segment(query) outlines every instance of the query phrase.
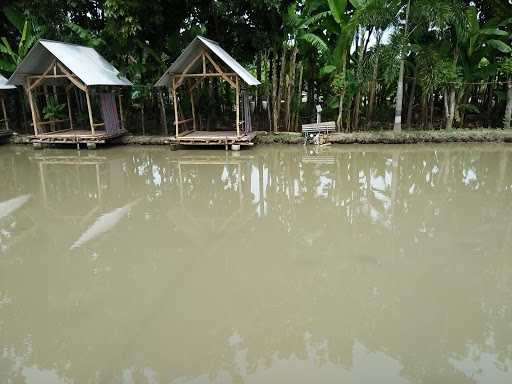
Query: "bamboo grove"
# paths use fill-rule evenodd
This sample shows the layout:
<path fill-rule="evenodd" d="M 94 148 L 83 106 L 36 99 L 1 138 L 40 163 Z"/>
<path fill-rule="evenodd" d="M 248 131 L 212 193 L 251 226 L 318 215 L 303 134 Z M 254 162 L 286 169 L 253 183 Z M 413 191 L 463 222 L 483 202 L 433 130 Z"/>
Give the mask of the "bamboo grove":
<path fill-rule="evenodd" d="M 166 114 L 164 98 L 169 97 L 152 87 L 159 76 L 197 34 L 217 41 L 253 72 L 263 85 L 250 91 L 257 129 L 279 132 L 300 130 L 300 125 L 315 120 L 317 105 L 322 107 L 322 119 L 336 121 L 338 131 L 411 130 L 478 128 L 510 128 L 512 112 L 512 4 L 510 0 L 316 0 L 290 1 L 268 0 L 155 0 L 150 2 L 139 0 L 19 0 L 4 2 L 0 18 L 0 71 L 8 77 L 39 37 L 83 44 L 94 47 L 136 84 L 129 96 L 131 113 L 141 121 L 142 131 L 152 118 L 156 121 L 154 133 L 162 132 Z M 232 96 L 213 80 L 205 88 L 204 107 L 209 116 L 220 116 L 230 105 Z"/>

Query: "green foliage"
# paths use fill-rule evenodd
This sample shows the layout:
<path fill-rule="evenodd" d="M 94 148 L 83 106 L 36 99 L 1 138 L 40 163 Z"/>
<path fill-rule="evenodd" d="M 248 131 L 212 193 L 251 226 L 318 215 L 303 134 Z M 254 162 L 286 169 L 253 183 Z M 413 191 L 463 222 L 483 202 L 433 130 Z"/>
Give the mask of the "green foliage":
<path fill-rule="evenodd" d="M 42 110 L 43 114 L 43 118 L 46 120 L 50 120 L 57 119 L 64 117 L 65 115 L 66 104 L 62 103 L 59 103 L 56 97 L 52 96 L 48 98 L 48 101 L 46 105 Z"/>
<path fill-rule="evenodd" d="M 67 26 L 72 32 L 75 38 L 76 42 L 93 48 L 98 49 L 102 47 L 106 43 L 103 39 L 97 36 L 91 31 L 82 27 L 79 25 L 72 22 L 68 22 Z"/>
<path fill-rule="evenodd" d="M 501 83 L 512 75 L 512 7 L 500 1 L 432 0 L 411 0 L 407 34 L 404 27 L 408 0 L 262 0 L 258 1 L 236 0 L 203 1 L 199 0 L 107 0 L 97 1 L 75 0 L 21 0 L 18 5 L 3 8 L 4 23 L 0 37 L 0 70 L 10 73 L 18 65 L 39 36 L 87 45 L 95 48 L 135 84 L 130 95 L 132 104 L 141 105 L 152 96 L 154 83 L 198 33 L 216 40 L 250 71 L 261 75 L 263 85 L 258 91 L 259 101 L 272 96 L 272 69 L 275 64 L 279 71 L 280 61 L 273 63 L 271 52 L 285 45 L 298 48 L 297 62 L 304 67 L 302 89 L 309 94 L 323 97 L 329 107 L 336 110 L 340 95 L 345 94 L 345 104 L 352 107 L 353 95 L 361 96 L 361 100 L 369 100 L 370 84 L 376 84 L 377 101 L 375 116 L 387 116 L 393 108 L 401 59 L 405 60 L 405 97 L 409 97 L 410 80 L 416 75 L 416 96 L 428 97 L 435 94 L 437 104 L 446 87 L 456 87 L 458 100 L 460 111 L 474 112 L 470 103 L 464 104 L 470 92 L 481 95 L 480 100 L 486 100 L 484 84 L 495 81 Z M 501 89 L 495 89 L 494 99 L 499 102 Z M 368 104 L 362 101 L 360 114 L 364 114 Z M 488 108 L 479 105 L 483 115 Z M 50 108 L 47 112 L 58 113 Z M 413 104 L 418 105 L 417 97 Z"/>
<path fill-rule="evenodd" d="M 13 48 L 6 37 L 2 37 L 0 40 L 0 71 L 12 72 L 23 59 L 25 57 L 29 50 L 39 37 L 35 27 L 30 20 L 24 18 L 23 13 L 16 8 L 12 7 L 4 7 L 3 11 L 6 17 L 19 35 L 17 41 L 17 45 Z"/>
<path fill-rule="evenodd" d="M 507 57 L 509 58 L 505 58 L 500 64 L 500 68 L 501 72 L 505 74 L 507 76 L 512 76 L 512 57 Z"/>
<path fill-rule="evenodd" d="M 338 96 L 344 95 L 346 91 L 346 81 L 345 76 L 344 76 L 340 74 L 336 74 L 332 80 L 331 83 L 331 88 L 333 93 Z"/>

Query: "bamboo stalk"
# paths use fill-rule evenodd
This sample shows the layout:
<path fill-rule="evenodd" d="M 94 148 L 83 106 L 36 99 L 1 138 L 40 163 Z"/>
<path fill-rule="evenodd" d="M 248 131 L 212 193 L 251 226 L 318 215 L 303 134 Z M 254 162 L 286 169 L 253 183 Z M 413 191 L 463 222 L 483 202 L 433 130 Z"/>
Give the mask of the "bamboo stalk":
<path fill-rule="evenodd" d="M 69 94 L 69 89 L 66 88 L 66 95 L 68 110 L 68 114 L 70 125 L 70 127 L 73 131 L 73 121 L 72 117 L 71 106 Z"/>
<path fill-rule="evenodd" d="M 6 108 L 5 103 L 5 101 L 3 97 L 1 97 L 0 100 L 1 100 L 1 104 L 4 117 L 5 129 L 7 131 L 9 131 L 9 125 L 8 121 Z"/>
<path fill-rule="evenodd" d="M 191 110 L 192 113 L 193 129 L 196 130 L 196 119 L 195 108 L 193 92 L 191 90 L 190 92 Z"/>
<path fill-rule="evenodd" d="M 88 88 L 86 88 L 85 94 L 86 92 L 86 97 L 88 112 L 90 125 L 92 134 L 94 135 L 95 133 L 94 123 L 93 119 L 91 102 Z"/>
<path fill-rule="evenodd" d="M 31 110 L 32 117 L 34 130 L 35 135 L 39 134 L 37 123 L 36 112 L 34 105 L 34 103 L 32 93 L 30 86 L 30 80 L 26 78 L 25 83 L 26 83 L 25 87 L 28 94 L 29 99 L 29 103 Z"/>
<path fill-rule="evenodd" d="M 173 76 L 172 83 L 172 91 L 174 108 L 175 120 L 175 129 L 176 133 L 175 136 L 177 140 L 179 137 L 179 122 L 178 109 L 176 91 L 175 79 Z"/>
<path fill-rule="evenodd" d="M 240 98 L 239 79 L 237 75 L 236 80 L 236 125 L 237 137 L 240 137 L 240 110 L 239 106 L 240 102 Z"/>

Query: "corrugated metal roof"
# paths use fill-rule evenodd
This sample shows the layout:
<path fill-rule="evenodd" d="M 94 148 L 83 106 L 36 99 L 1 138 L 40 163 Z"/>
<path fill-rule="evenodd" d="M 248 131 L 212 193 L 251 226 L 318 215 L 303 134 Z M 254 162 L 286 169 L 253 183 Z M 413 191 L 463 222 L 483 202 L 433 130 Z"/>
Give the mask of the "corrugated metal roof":
<path fill-rule="evenodd" d="M 200 36 L 197 36 L 157 82 L 154 86 L 167 86 L 169 83 L 169 74 L 181 74 L 190 63 L 200 52 L 204 48 L 211 52 L 227 66 L 236 73 L 243 79 L 245 83 L 251 86 L 255 86 L 261 84 L 256 78 L 243 67 L 216 42 Z M 202 65 L 198 62 L 191 71 Z"/>
<path fill-rule="evenodd" d="M 73 44 L 41 39 L 32 48 L 13 74 L 9 80 L 10 84 L 22 85 L 24 81 L 25 76 L 41 74 L 47 69 L 54 56 L 82 81 L 86 86 L 130 86 L 133 84 L 124 77 L 120 76 L 119 71 L 104 58 L 93 48 Z"/>
<path fill-rule="evenodd" d="M 8 90 L 15 89 L 16 87 L 7 83 L 8 81 L 5 77 L 0 74 L 0 90 Z"/>

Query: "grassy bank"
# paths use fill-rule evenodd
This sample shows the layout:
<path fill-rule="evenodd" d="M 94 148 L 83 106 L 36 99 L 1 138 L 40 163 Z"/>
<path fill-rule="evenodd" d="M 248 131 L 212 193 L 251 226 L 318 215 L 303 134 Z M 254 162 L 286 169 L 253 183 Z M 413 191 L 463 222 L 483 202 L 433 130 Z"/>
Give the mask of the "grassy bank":
<path fill-rule="evenodd" d="M 404 144 L 427 143 L 448 143 L 452 142 L 471 143 L 512 143 L 512 130 L 508 131 L 500 130 L 454 130 L 452 131 L 418 131 L 397 133 L 391 132 L 369 132 L 339 133 L 331 134 L 326 138 L 326 142 L 336 144 Z M 300 144 L 304 142 L 303 137 L 298 133 L 284 133 L 274 134 L 262 133 L 256 137 L 256 142 L 260 144 Z"/>
<path fill-rule="evenodd" d="M 336 144 L 404 144 L 427 143 L 448 143 L 452 142 L 467 143 L 512 143 L 512 130 L 508 131 L 500 130 L 487 130 L 464 130 L 442 131 L 416 131 L 397 133 L 387 131 L 382 132 L 335 133 L 326 137 L 326 142 Z M 264 132 L 260 132 L 254 139 L 255 143 L 264 145 L 273 144 L 304 144 L 304 139 L 300 133 L 281 133 L 277 134 Z M 169 138 L 164 136 L 146 136 L 126 135 L 118 139 L 117 144 L 126 145 L 169 145 Z M 31 144 L 30 136 L 26 135 L 14 135 L 10 138 L 10 142 L 14 144 Z"/>

